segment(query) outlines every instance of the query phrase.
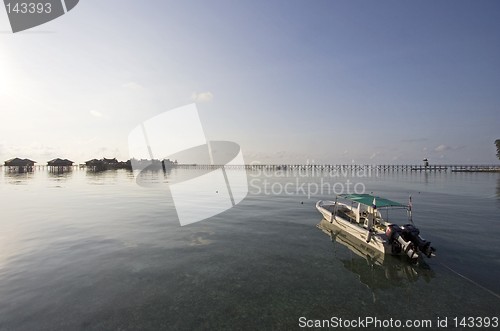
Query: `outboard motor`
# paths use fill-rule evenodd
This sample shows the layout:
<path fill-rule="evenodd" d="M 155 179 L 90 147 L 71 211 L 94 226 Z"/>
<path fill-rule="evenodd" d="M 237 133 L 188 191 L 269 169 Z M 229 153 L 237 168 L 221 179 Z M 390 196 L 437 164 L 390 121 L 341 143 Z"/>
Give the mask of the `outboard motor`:
<path fill-rule="evenodd" d="M 388 239 L 392 246 L 392 253 L 400 253 L 402 249 L 411 259 L 417 259 L 419 256 L 417 250 L 419 249 L 415 247 L 414 243 L 410 240 L 405 239 L 403 235 L 403 229 L 397 225 L 393 224 L 387 227 L 386 234 Z"/>
<path fill-rule="evenodd" d="M 419 235 L 420 232 L 418 228 L 417 228 L 411 224 L 407 224 L 401 228 L 402 230 L 402 234 L 403 238 L 407 241 L 411 241 L 423 254 L 430 258 L 436 250 L 430 246 L 431 242 L 424 239 Z"/>

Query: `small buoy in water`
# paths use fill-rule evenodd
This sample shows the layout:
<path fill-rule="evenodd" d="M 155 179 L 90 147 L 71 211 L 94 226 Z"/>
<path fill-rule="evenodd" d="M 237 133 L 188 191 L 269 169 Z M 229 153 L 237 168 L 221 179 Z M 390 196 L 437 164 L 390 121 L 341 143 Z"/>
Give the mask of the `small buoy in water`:
<path fill-rule="evenodd" d="M 303 201 L 301 201 L 301 204 L 303 204 Z"/>

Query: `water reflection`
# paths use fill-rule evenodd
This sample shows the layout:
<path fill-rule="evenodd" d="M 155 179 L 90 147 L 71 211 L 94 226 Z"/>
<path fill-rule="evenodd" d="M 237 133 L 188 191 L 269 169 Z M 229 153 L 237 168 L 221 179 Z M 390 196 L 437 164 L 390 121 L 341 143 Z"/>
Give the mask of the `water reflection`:
<path fill-rule="evenodd" d="M 371 250 L 367 250 L 367 246 L 362 244 L 360 240 L 346 232 L 336 225 L 329 222 L 324 219 L 317 225 L 321 230 L 330 236 L 334 247 L 334 252 L 336 256 L 342 263 L 347 270 L 359 276 L 360 282 L 364 284 L 372 290 L 381 289 L 386 289 L 394 287 L 405 287 L 409 283 L 415 282 L 420 279 L 428 283 L 435 276 L 433 272 L 423 259 L 419 259 L 418 263 L 412 263 L 404 256 L 395 256 L 387 255 Z M 353 254 L 348 257 L 337 251 L 339 247 L 347 247 Z"/>
<path fill-rule="evenodd" d="M 87 181 L 89 185 L 103 185 L 113 183 L 113 184 L 117 184 L 119 180 L 118 174 L 118 170 L 110 170 L 98 171 L 94 171 L 87 169 L 85 172 L 86 181 Z"/>
<path fill-rule="evenodd" d="M 136 173 L 136 181 L 140 186 L 147 187 L 157 186 L 162 185 L 169 182 L 170 175 L 173 169 L 168 168 L 164 169 L 146 168 L 141 171 Z"/>
<path fill-rule="evenodd" d="M 500 176 L 498 176 L 497 181 L 496 192 L 496 196 L 499 200 L 500 198 Z"/>
<path fill-rule="evenodd" d="M 48 171 L 46 172 L 49 179 L 55 181 L 62 181 L 72 177 L 73 175 L 73 171 L 71 170 L 69 171 Z"/>
<path fill-rule="evenodd" d="M 29 172 L 24 171 L 22 172 L 5 170 L 4 173 L 5 182 L 9 184 L 18 185 L 24 185 L 35 176 L 33 171 Z"/>

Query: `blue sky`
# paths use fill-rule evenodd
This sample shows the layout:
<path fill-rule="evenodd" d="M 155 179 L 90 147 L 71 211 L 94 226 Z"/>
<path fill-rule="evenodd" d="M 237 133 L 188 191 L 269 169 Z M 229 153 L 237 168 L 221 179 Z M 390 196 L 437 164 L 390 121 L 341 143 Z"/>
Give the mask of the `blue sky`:
<path fill-rule="evenodd" d="M 435 163 L 497 163 L 493 142 L 500 137 L 500 3 L 493 1 L 152 1 L 146 2 L 82 0 L 73 10 L 58 19 L 24 32 L 11 34 L 5 10 L 0 13 L 0 158 L 29 157 L 41 163 L 53 157 L 66 157 L 78 162 L 97 157 L 128 158 L 127 135 L 139 122 L 174 108 L 196 101 L 207 139 L 233 141 L 241 144 L 246 162 L 281 163 L 377 163 L 419 163 L 425 156 Z"/>

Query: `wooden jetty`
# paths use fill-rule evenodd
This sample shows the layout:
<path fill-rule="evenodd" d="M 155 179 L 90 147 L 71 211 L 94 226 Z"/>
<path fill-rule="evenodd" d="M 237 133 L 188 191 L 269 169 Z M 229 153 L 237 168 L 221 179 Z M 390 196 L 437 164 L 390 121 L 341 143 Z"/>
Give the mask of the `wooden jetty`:
<path fill-rule="evenodd" d="M 290 171 L 299 170 L 328 171 L 336 171 L 345 172 L 367 170 L 378 172 L 445 172 L 449 171 L 454 172 L 500 172 L 500 165 L 454 165 L 456 164 L 422 166 L 423 165 L 406 165 L 402 164 L 398 165 L 371 165 L 367 164 L 363 165 L 355 164 L 248 164 L 244 165 L 192 164 L 177 164 L 175 168 L 194 169 L 214 169 L 223 167 L 227 169 L 267 170 L 275 170 L 273 171 L 286 170 Z"/>
<path fill-rule="evenodd" d="M 455 173 L 464 172 L 500 172 L 500 164 L 492 165 L 469 165 L 447 164 L 428 165 L 416 164 L 380 164 L 376 165 L 364 164 L 317 164 L 313 163 L 303 164 L 267 164 L 253 163 L 240 165 L 236 164 L 227 165 L 221 164 L 183 164 L 166 160 L 162 161 L 158 160 L 153 160 L 153 164 L 157 163 L 158 167 L 152 167 L 160 169 L 165 168 L 167 162 L 168 168 L 187 169 L 216 169 L 224 167 L 226 169 L 262 170 L 271 171 L 285 171 L 289 172 L 300 171 L 310 171 L 314 172 L 331 171 L 336 171 L 342 174 L 347 174 L 359 171 L 371 171 L 371 173 L 410 172 L 451 172 Z M 13 159 L 5 161 L 4 168 L 10 171 L 18 170 L 21 166 L 23 171 L 43 170 L 47 167 L 49 171 L 66 171 L 74 169 L 84 169 L 94 171 L 99 171 L 121 169 L 131 170 L 132 168 L 139 169 L 144 162 L 146 166 L 152 164 L 150 160 L 132 160 L 121 162 L 114 159 L 104 159 L 98 160 L 94 159 L 79 165 L 74 165 L 73 162 L 66 159 L 55 159 L 47 162 L 47 165 L 34 165 L 36 162 L 26 159 Z"/>
<path fill-rule="evenodd" d="M 450 170 L 453 172 L 500 172 L 500 167 L 498 166 L 478 165 L 476 166 L 456 166 Z"/>
<path fill-rule="evenodd" d="M 411 171 L 445 171 L 449 168 L 446 166 L 437 165 L 433 165 L 431 166 L 420 166 L 412 168 L 411 167 Z"/>

